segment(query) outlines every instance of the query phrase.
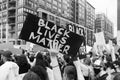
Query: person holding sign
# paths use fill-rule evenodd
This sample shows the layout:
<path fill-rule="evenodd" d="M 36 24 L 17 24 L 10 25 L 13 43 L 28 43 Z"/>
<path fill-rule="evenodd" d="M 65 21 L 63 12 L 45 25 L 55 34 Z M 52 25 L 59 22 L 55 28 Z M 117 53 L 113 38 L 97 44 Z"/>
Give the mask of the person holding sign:
<path fill-rule="evenodd" d="M 57 55 L 59 54 L 59 50 L 60 50 L 58 46 L 59 46 L 57 41 L 54 41 L 50 43 L 50 49 L 47 50 L 50 52 L 51 64 L 53 70 L 54 80 L 62 80 L 61 72 L 59 66 L 57 59 Z"/>

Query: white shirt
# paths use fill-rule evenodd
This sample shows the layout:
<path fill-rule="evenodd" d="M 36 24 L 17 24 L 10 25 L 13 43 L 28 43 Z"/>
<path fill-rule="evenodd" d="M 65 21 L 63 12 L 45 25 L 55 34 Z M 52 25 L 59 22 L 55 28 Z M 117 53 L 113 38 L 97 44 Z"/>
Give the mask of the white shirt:
<path fill-rule="evenodd" d="M 2 65 L 0 67 L 0 80 L 17 80 L 18 75 L 19 76 L 18 72 L 19 74 L 19 68 L 17 64 L 13 62 L 9 61 L 6 62 Z"/>

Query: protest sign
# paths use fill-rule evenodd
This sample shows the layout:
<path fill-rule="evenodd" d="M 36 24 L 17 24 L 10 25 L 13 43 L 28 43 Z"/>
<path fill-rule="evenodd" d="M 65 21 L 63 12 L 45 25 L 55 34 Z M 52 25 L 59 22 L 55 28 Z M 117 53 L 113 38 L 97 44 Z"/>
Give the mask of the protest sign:
<path fill-rule="evenodd" d="M 84 37 L 76 34 L 70 31 L 65 29 L 65 28 L 58 26 L 55 24 L 49 21 L 46 21 L 34 15 L 30 14 L 28 14 L 27 18 L 26 16 L 26 21 L 25 21 L 21 32 L 19 38 L 25 40 L 39 45 L 46 48 L 50 48 L 50 43 L 56 41 L 54 42 L 59 43 L 58 47 L 59 47 L 61 53 L 66 54 L 73 56 L 75 56 L 76 55 L 78 50 L 80 46 L 83 42 L 84 41 Z"/>
<path fill-rule="evenodd" d="M 103 32 L 98 32 L 100 33 L 95 33 L 95 35 L 96 43 L 101 45 L 105 45 L 105 41 L 104 34 Z"/>
<path fill-rule="evenodd" d="M 67 24 L 66 29 L 75 33 L 79 35 L 85 36 L 84 35 L 84 28 L 79 26 L 77 26 L 73 24 Z"/>
<path fill-rule="evenodd" d="M 105 38 L 104 37 L 104 33 L 102 32 L 98 32 L 100 33 L 95 33 L 96 45 L 97 53 L 101 55 L 103 55 L 102 51 L 104 51 L 106 47 Z"/>

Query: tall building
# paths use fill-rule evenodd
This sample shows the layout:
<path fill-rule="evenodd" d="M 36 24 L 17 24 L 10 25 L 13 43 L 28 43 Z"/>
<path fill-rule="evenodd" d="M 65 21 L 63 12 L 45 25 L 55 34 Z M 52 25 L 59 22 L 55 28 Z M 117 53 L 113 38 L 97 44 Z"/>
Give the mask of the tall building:
<path fill-rule="evenodd" d="M 120 30 L 120 0 L 117 0 L 117 29 Z"/>
<path fill-rule="evenodd" d="M 94 38 L 93 36 L 95 24 L 95 8 L 88 2 L 86 2 L 86 20 L 85 25 L 86 29 L 87 37 L 86 41 L 87 39 L 87 44 L 90 46 L 92 46 L 94 42 L 93 39 L 94 41 L 93 37 Z"/>
<path fill-rule="evenodd" d="M 9 23 L 8 24 L 9 26 L 8 30 L 9 36 L 8 34 L 9 41 L 19 44 L 25 44 L 25 41 L 18 39 L 20 32 L 23 26 L 23 21 L 24 23 L 27 13 L 25 12 L 33 13 L 31 14 L 37 15 L 42 18 L 46 20 L 51 21 L 59 26 L 63 27 L 67 29 L 80 35 L 88 37 L 86 32 L 88 31 L 88 34 L 92 35 L 93 33 L 94 27 L 92 22 L 94 17 L 91 16 L 95 16 L 94 9 L 90 3 L 90 9 L 89 11 L 88 2 L 85 0 L 0 0 L 0 25 L 3 27 L 0 27 L 0 33 L 3 33 L 0 36 L 1 41 L 4 42 L 5 42 L 5 38 L 6 36 L 5 32 L 6 32 L 5 24 Z M 85 40 L 90 42 L 86 42 L 91 44 L 92 41 L 89 41 L 93 39 L 90 36 L 89 40 Z M 87 22 L 86 20 L 87 18 Z M 89 24 L 89 28 L 88 26 Z M 86 17 L 87 16 L 89 17 Z"/>
<path fill-rule="evenodd" d="M 1 28 L 0 33 L 1 33 L 0 37 L 0 41 L 6 42 L 5 41 L 7 28 L 6 30 L 6 24 L 8 23 L 9 24 L 8 29 L 9 33 L 8 31 L 9 36 L 8 34 L 9 37 L 8 37 L 10 41 L 14 41 L 16 38 L 16 32 L 15 28 L 16 24 L 16 1 L 12 0 L 0 0 L 0 30 Z"/>
<path fill-rule="evenodd" d="M 99 32 L 103 31 L 104 32 L 105 40 L 108 42 L 109 39 L 113 39 L 113 24 L 107 17 L 104 13 L 102 14 L 98 14 L 96 15 L 95 26 L 95 31 L 96 33 Z"/>

